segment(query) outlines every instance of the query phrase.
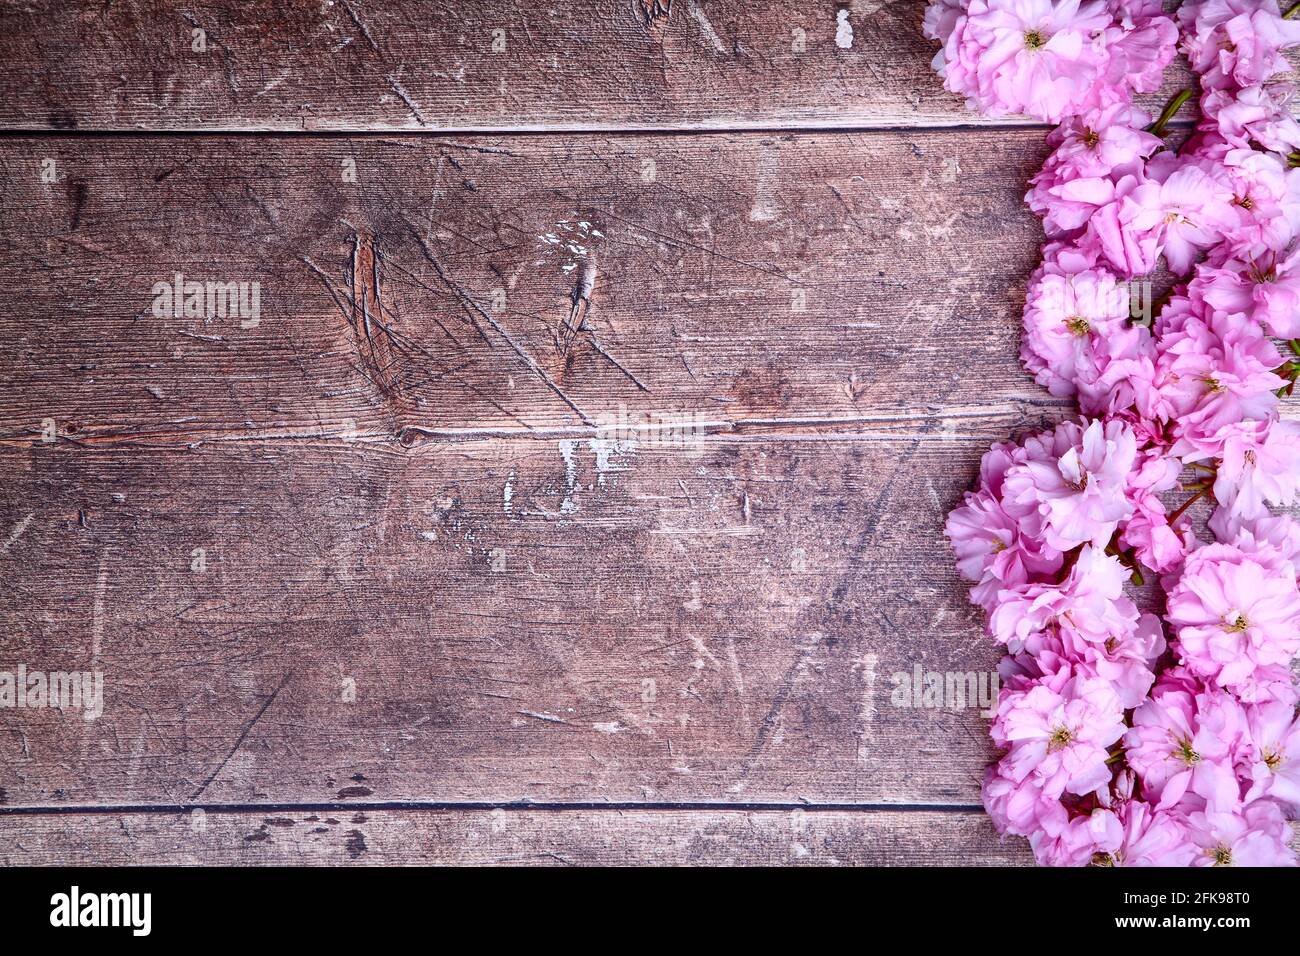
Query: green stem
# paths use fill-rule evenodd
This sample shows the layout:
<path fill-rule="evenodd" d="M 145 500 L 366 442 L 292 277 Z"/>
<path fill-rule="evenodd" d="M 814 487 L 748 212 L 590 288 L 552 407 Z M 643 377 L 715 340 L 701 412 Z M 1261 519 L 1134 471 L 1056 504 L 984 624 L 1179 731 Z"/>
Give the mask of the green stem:
<path fill-rule="evenodd" d="M 1184 89 L 1170 99 L 1156 121 L 1147 127 L 1147 131 L 1157 136 L 1164 136 L 1166 126 L 1173 117 L 1190 98 L 1193 94 L 1192 89 Z"/>
<path fill-rule="evenodd" d="M 1283 19 L 1290 19 L 1295 17 L 1300 11 L 1300 3 L 1296 3 L 1282 14 Z"/>
<path fill-rule="evenodd" d="M 1167 524 L 1171 526 L 1180 518 L 1190 505 L 1207 494 L 1210 489 L 1206 488 L 1198 492 L 1186 501 L 1167 518 Z"/>

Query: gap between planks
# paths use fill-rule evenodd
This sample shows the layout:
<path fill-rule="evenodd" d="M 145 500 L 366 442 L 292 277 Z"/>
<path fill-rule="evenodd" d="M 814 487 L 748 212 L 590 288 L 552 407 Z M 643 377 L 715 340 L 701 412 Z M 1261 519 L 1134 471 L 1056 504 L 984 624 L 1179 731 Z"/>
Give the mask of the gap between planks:
<path fill-rule="evenodd" d="M 671 813 L 716 812 L 752 813 L 756 812 L 857 813 L 962 813 L 983 812 L 984 808 L 977 804 L 871 803 L 810 803 L 756 802 L 750 803 L 696 802 L 565 802 L 399 801 L 364 802 L 360 801 L 328 801 L 233 804 L 156 804 L 0 806 L 0 816 L 116 815 L 187 813 L 197 810 L 221 814 L 291 812 L 384 812 L 389 811 L 458 812 L 478 812 L 482 811 L 580 813 L 597 811 L 620 812 L 667 812 Z"/>
<path fill-rule="evenodd" d="M 0 129 L 0 140 L 32 138 L 43 139 L 226 138 L 353 139 L 361 138 L 388 139 L 408 138 L 436 140 L 459 136 L 540 138 L 572 136 L 660 137 L 667 136 L 697 137 L 722 135 L 897 134 L 947 134 L 995 132 L 1001 130 L 1018 132 L 1039 131 L 1045 135 L 1055 129 L 1055 124 L 1028 122 L 999 122 L 916 125 L 845 123 L 699 125 L 692 127 L 653 126 L 633 127 L 593 124 L 554 125 L 534 127 L 473 126 L 428 128 L 388 128 L 288 129 L 244 127 L 218 127 L 178 130 L 152 129 L 60 129 L 25 127 Z M 1195 121 L 1175 119 L 1167 124 L 1167 130 L 1193 129 Z"/>

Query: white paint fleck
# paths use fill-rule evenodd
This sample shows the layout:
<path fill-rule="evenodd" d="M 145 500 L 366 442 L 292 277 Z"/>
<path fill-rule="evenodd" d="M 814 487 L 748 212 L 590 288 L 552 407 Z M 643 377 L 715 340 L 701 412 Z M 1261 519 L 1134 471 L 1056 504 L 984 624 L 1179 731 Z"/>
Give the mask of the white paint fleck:
<path fill-rule="evenodd" d="M 860 670 L 863 690 L 858 717 L 860 727 L 857 755 L 859 762 L 865 762 L 869 755 L 869 746 L 874 734 L 874 720 L 876 713 L 874 693 L 878 655 L 869 652 L 855 669 Z"/>
<path fill-rule="evenodd" d="M 576 511 L 578 507 L 573 497 L 577 489 L 577 464 L 575 452 L 577 444 L 576 440 L 560 440 L 559 445 L 560 453 L 565 465 L 565 488 L 560 507 L 561 514 L 570 514 Z"/>
<path fill-rule="evenodd" d="M 602 487 L 606 484 L 606 473 L 611 472 L 629 471 L 629 465 L 619 465 L 611 464 L 611 457 L 631 454 L 636 449 L 635 441 L 630 439 L 625 440 L 594 438 L 587 441 L 595 456 L 597 473 L 597 484 Z"/>
<path fill-rule="evenodd" d="M 749 215 L 750 221 L 763 222 L 775 220 L 778 214 L 775 196 L 775 188 L 779 165 L 779 158 L 776 149 L 770 145 L 764 145 L 758 161 L 756 173 L 755 199 Z"/>
<path fill-rule="evenodd" d="M 503 508 L 506 515 L 512 515 L 513 483 L 515 473 L 512 468 L 508 476 L 503 489 Z"/>
<path fill-rule="evenodd" d="M 692 580 L 689 584 L 689 589 L 691 594 L 691 598 L 682 604 L 683 609 L 692 612 L 697 612 L 703 608 L 700 585 L 698 581 Z"/>
<path fill-rule="evenodd" d="M 835 42 L 840 49 L 847 49 L 851 48 L 854 36 L 852 27 L 849 21 L 849 11 L 845 9 L 840 9 L 837 15 L 837 24 Z"/>
<path fill-rule="evenodd" d="M 624 729 L 623 725 L 616 721 L 610 721 L 608 722 L 597 722 L 592 724 L 592 728 L 601 733 L 610 734 L 614 734 L 618 733 Z"/>

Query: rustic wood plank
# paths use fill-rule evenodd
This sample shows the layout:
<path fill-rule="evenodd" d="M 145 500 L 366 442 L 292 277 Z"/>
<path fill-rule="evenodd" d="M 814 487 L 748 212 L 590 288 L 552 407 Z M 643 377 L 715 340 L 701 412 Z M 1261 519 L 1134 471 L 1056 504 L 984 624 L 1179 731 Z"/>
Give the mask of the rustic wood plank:
<path fill-rule="evenodd" d="M 949 431 L 997 437 L 1053 401 L 1028 380 L 1016 360 L 1020 283 L 1033 267 L 1042 232 L 1020 199 L 1042 149 L 1037 133 L 981 131 L 773 136 L 759 135 L 425 139 L 149 138 L 0 140 L 0 239 L 11 252 L 0 261 L 0 337 L 12 346 L 0 360 L 0 440 L 24 443 L 40 437 L 49 418 L 61 439 L 170 445 L 258 436 L 347 437 L 366 442 L 491 430 L 509 435 L 559 429 L 586 436 L 598 420 L 671 416 L 715 430 L 746 422 L 840 423 L 860 431 L 907 434 L 943 407 Z M 259 321 L 154 314 L 153 285 L 187 279 L 260 284 Z M 358 183 L 345 182 L 343 160 L 354 160 Z"/>
<path fill-rule="evenodd" d="M 3 359 L 6 487 L 5 654 L 50 669 L 98 660 L 113 704 L 91 726 L 55 713 L 6 714 L 4 789 L 10 805 L 313 801 L 374 794 L 383 800 L 781 800 L 971 803 L 990 746 L 975 712 L 922 712 L 887 707 L 893 671 L 986 671 L 996 659 L 957 583 L 939 529 L 989 442 L 1064 411 L 1026 385 L 1015 358 L 1015 277 L 1031 268 L 1038 227 L 1019 205 L 1023 175 L 990 147 L 1004 134 L 974 133 L 430 140 L 6 139 L 2 231 L 18 253 L 0 265 L 0 333 L 17 346 Z M 177 272 L 265 284 L 259 324 L 153 315 L 151 285 Z M 685 448 L 638 431 L 635 450 L 589 424 L 624 407 L 630 414 L 685 415 L 705 433 Z M 547 232 L 587 222 L 597 259 L 558 256 Z M 39 159 L 51 148 L 63 182 L 39 184 Z M 339 160 L 353 156 L 362 183 L 343 183 Z M 356 703 L 340 700 L 347 679 L 357 682 Z M 1027 158 L 1036 137 L 1012 134 Z"/>
<path fill-rule="evenodd" d="M 999 840 L 983 812 L 642 810 L 419 810 L 311 811 L 278 809 L 270 813 L 240 812 L 23 815 L 0 815 L 0 865 L 50 865 L 75 860 L 88 865 L 426 865 L 595 866 L 678 865 L 701 866 L 867 865 L 1010 866 L 1033 862 L 1024 840 Z"/>
<path fill-rule="evenodd" d="M 0 129 L 198 130 L 470 130 L 687 129 L 929 126 L 986 123 L 943 89 L 928 65 L 938 47 L 921 35 L 922 0 L 854 0 L 789 3 L 770 0 L 728 6 L 716 0 L 575 0 L 561 4 L 503 3 L 499 0 L 285 3 L 268 0 L 214 0 L 198 8 L 168 0 L 131 0 L 111 4 L 37 0 L 2 7 L 0 18 Z M 1187 81 L 1185 72 L 1171 70 L 1167 88 L 1144 102 L 1158 104 Z M 204 52 L 195 52 L 194 30 L 204 30 Z"/>
<path fill-rule="evenodd" d="M 410 446 L 252 440 L 172 450 L 58 444 L 6 450 L 0 567 L 0 662 L 33 670 L 102 671 L 105 712 L 89 722 L 78 711 L 0 709 L 0 798 L 9 806 L 398 801 L 973 803 L 992 749 L 977 704 L 937 710 L 895 705 L 893 673 L 990 671 L 998 657 L 957 579 L 940 532 L 944 514 L 969 482 L 984 443 L 929 432 L 897 439 L 849 434 L 715 435 L 690 450 L 647 443 L 617 447 L 587 440 L 491 439 Z"/>

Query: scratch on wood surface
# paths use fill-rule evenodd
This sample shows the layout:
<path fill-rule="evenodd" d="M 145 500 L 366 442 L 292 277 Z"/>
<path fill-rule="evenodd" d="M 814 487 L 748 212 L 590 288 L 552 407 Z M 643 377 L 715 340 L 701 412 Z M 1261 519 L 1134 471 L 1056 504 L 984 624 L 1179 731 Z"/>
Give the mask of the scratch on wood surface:
<path fill-rule="evenodd" d="M 348 16 L 353 23 L 360 31 L 363 37 L 373 50 L 379 51 L 379 47 L 371 33 L 369 27 L 361 18 L 349 0 L 342 0 L 342 4 Z"/>
<path fill-rule="evenodd" d="M 744 762 L 741 776 L 746 776 L 755 764 L 770 740 L 778 738 L 780 734 L 781 716 L 784 707 L 800 677 L 805 673 L 811 654 L 818 647 L 823 636 L 821 633 L 813 633 L 798 650 L 794 660 L 784 674 L 768 709 L 761 721 L 753 743 Z"/>
<path fill-rule="evenodd" d="M 17 523 L 2 545 L 0 545 L 0 555 L 6 554 L 14 543 L 22 536 L 35 517 L 35 511 L 28 514 Z"/>
<path fill-rule="evenodd" d="M 634 384 L 642 392 L 650 393 L 651 389 L 637 376 L 605 349 L 594 335 L 590 335 L 588 340 L 595 351 L 603 357 Z"/>
<path fill-rule="evenodd" d="M 766 142 L 761 148 L 757 164 L 755 183 L 755 198 L 748 218 L 755 222 L 770 222 L 775 220 L 779 213 L 776 203 L 775 192 L 779 166 L 779 155 L 776 147 Z"/>
<path fill-rule="evenodd" d="M 736 695 L 740 702 L 740 714 L 742 724 L 749 725 L 749 704 L 734 637 L 728 636 L 727 641 L 727 654 L 732 682 L 735 689 Z"/>
<path fill-rule="evenodd" d="M 719 36 L 706 15 L 696 0 L 687 0 L 687 8 L 688 12 L 698 25 L 703 35 L 717 53 L 722 54 L 727 53 L 727 48 Z"/>
<path fill-rule="evenodd" d="M 92 604 L 91 648 L 92 670 L 97 670 L 101 655 L 105 621 L 104 604 L 107 587 L 107 553 L 103 553 L 100 558 Z"/>
<path fill-rule="evenodd" d="M 399 97 L 422 127 L 428 125 L 418 106 L 400 82 L 393 75 L 389 74 L 385 77 L 392 91 Z"/>
<path fill-rule="evenodd" d="M 259 722 L 293 676 L 292 672 L 286 673 L 278 685 L 267 698 L 249 722 L 244 726 L 231 749 L 219 764 L 200 786 L 192 793 L 190 800 L 195 801 L 204 793 L 225 767 L 230 760 L 243 744 L 253 727 Z"/>
<path fill-rule="evenodd" d="M 586 424 L 594 427 L 597 423 L 572 400 L 554 380 L 490 313 L 453 281 L 424 238 L 417 230 L 411 230 L 424 255 L 446 287 L 456 294 L 464 308 L 471 311 L 486 322 L 511 348 L 530 370 Z"/>
<path fill-rule="evenodd" d="M 561 331 L 560 344 L 561 355 L 566 351 L 574 336 L 581 332 L 588 331 L 587 314 L 591 305 L 591 298 L 597 275 L 597 266 L 595 257 L 592 253 L 585 260 L 581 271 L 571 293 L 571 307 L 564 327 Z"/>

